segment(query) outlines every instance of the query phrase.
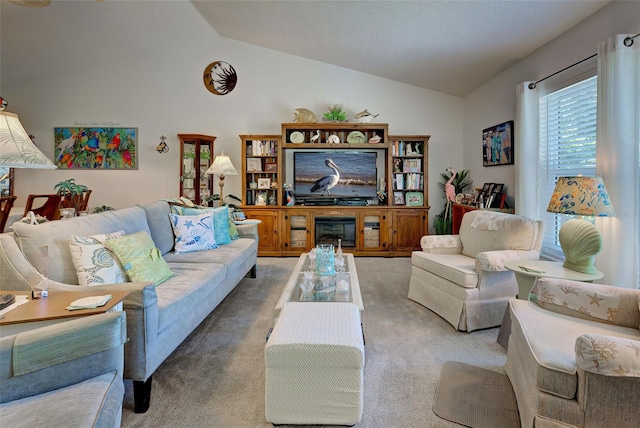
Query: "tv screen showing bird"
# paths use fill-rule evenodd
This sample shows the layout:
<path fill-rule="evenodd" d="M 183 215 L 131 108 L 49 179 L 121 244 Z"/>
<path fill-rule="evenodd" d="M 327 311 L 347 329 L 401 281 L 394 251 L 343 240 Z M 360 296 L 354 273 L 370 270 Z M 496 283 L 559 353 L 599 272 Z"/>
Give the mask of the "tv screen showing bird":
<path fill-rule="evenodd" d="M 376 166 L 377 152 L 356 152 L 349 150 L 341 151 L 337 150 L 320 152 L 300 151 L 294 153 L 294 189 L 296 196 L 311 197 L 330 197 L 337 198 L 360 197 L 376 197 L 377 184 L 377 171 Z"/>

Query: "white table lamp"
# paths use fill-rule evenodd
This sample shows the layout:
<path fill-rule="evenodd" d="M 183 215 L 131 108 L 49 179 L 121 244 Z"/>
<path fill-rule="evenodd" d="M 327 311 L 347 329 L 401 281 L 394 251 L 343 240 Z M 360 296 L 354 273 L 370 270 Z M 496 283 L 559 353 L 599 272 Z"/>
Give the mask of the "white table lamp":
<path fill-rule="evenodd" d="M 228 156 L 224 155 L 223 150 L 220 155 L 216 156 L 213 163 L 206 172 L 208 174 L 214 174 L 219 175 L 220 200 L 220 204 L 223 204 L 223 190 L 225 177 L 228 175 L 239 175 Z"/>

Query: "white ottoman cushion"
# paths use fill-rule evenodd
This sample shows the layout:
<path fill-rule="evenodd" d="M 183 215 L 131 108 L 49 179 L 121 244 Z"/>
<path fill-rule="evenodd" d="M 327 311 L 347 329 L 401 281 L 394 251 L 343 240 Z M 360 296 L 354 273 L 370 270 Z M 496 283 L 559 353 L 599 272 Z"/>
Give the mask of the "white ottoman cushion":
<path fill-rule="evenodd" d="M 361 421 L 363 406 L 363 371 L 365 359 L 359 308 L 351 303 L 291 302 L 284 305 L 265 349 L 266 376 L 265 399 L 266 420 L 276 424 L 329 424 L 352 425 Z"/>

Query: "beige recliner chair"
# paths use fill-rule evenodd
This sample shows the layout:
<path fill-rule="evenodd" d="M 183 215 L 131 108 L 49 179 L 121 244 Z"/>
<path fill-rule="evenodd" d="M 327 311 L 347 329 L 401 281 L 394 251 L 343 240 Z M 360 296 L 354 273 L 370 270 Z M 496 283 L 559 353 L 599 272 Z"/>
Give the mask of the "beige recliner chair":
<path fill-rule="evenodd" d="M 504 316 L 509 298 L 516 297 L 518 289 L 514 273 L 504 267 L 505 262 L 513 260 L 538 260 L 544 232 L 544 223 L 520 216 L 490 211 L 477 210 L 466 213 L 462 220 L 459 235 L 444 235 L 422 236 L 421 241 L 422 251 L 413 251 L 412 256 L 412 272 L 408 297 L 438 314 L 458 330 L 467 331 L 499 326 Z"/>

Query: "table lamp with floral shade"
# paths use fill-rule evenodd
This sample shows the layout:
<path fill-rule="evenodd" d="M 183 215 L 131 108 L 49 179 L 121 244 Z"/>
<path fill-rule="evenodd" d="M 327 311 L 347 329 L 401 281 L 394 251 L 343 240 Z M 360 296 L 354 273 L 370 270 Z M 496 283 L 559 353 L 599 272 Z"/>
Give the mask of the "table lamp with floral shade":
<path fill-rule="evenodd" d="M 575 176 L 571 177 L 559 177 L 546 212 L 580 216 L 606 217 L 615 215 L 604 184 L 601 177 L 592 177 Z M 602 249 L 602 237 L 594 224 L 582 218 L 575 218 L 564 223 L 559 232 L 559 239 L 565 258 L 564 267 L 579 272 L 591 274 L 598 272 L 594 264 L 595 257 Z"/>

